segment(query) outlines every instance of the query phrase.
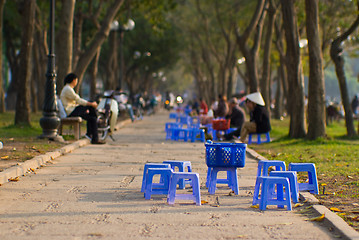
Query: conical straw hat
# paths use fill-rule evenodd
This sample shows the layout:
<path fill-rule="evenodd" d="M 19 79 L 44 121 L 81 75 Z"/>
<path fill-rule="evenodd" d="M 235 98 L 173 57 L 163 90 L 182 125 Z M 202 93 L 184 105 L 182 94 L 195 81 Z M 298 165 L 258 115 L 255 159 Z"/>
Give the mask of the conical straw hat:
<path fill-rule="evenodd" d="M 252 93 L 246 96 L 246 98 L 255 103 L 262 106 L 265 106 L 265 103 L 263 98 L 260 92 L 254 92 L 256 93 Z"/>

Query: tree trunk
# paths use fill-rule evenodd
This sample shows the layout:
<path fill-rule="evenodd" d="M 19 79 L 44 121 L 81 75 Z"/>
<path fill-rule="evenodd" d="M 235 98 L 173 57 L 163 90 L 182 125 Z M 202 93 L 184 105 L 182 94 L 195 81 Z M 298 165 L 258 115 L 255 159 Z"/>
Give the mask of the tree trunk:
<path fill-rule="evenodd" d="M 45 95 L 46 73 L 47 64 L 48 60 L 47 58 L 48 54 L 47 43 L 46 41 L 47 31 L 42 28 L 37 28 L 34 37 L 33 50 L 34 48 L 33 55 L 33 60 L 36 64 L 33 67 L 33 79 L 35 83 L 35 93 L 37 97 L 38 106 L 36 107 L 41 110 L 43 107 Z M 36 21 L 39 21 L 37 16 Z M 41 25 L 40 23 L 35 25 Z"/>
<path fill-rule="evenodd" d="M 115 89 L 120 86 L 118 86 L 119 74 L 117 74 L 118 70 L 117 42 L 117 33 L 116 31 L 110 31 L 109 44 L 111 51 L 110 49 L 110 54 L 107 65 L 107 73 L 108 77 L 107 77 L 105 87 L 106 90 L 111 89 Z"/>
<path fill-rule="evenodd" d="M 285 31 L 285 35 L 287 46 L 286 61 L 287 73 L 287 77 L 289 86 L 288 91 L 291 97 L 288 98 L 289 107 L 290 121 L 289 137 L 296 138 L 301 138 L 306 136 L 305 127 L 304 100 L 304 82 L 302 74 L 302 68 L 301 64 L 297 24 L 296 15 L 294 7 L 294 0 L 281 0 L 282 9 L 283 25 Z"/>
<path fill-rule="evenodd" d="M 30 85 L 32 65 L 31 64 L 32 49 L 33 41 L 35 17 L 36 4 L 36 0 L 24 0 L 21 4 L 23 8 L 23 24 L 22 28 L 23 30 L 21 47 L 20 52 L 20 64 L 21 68 L 19 69 L 20 83 L 18 86 L 18 91 L 16 104 L 15 121 L 15 125 L 30 125 Z"/>
<path fill-rule="evenodd" d="M 97 53 L 95 58 L 93 59 L 92 63 L 92 67 L 90 70 L 90 98 L 91 100 L 95 100 L 96 98 L 96 82 L 98 70 L 98 64 L 100 56 L 101 49 L 99 49 Z"/>
<path fill-rule="evenodd" d="M 308 41 L 309 53 L 309 73 L 308 96 L 308 129 L 307 138 L 311 140 L 315 140 L 319 137 L 325 137 L 326 133 L 325 128 L 326 111 L 325 110 L 325 93 L 324 76 L 322 64 L 322 56 L 320 39 L 319 34 L 319 28 L 318 5 L 319 0 L 305 0 L 306 16 L 306 28 Z"/>
<path fill-rule="evenodd" d="M 34 77 L 32 77 L 31 80 L 30 84 L 31 86 L 31 108 L 33 113 L 37 113 L 39 111 L 38 104 L 38 99 L 36 91 L 37 87 L 36 89 L 36 81 Z"/>
<path fill-rule="evenodd" d="M 276 41 L 275 40 L 277 50 L 279 54 L 279 60 L 278 75 L 280 79 L 280 85 L 281 83 L 283 93 L 282 94 L 281 102 L 279 103 L 276 100 L 276 104 L 282 104 L 285 107 L 280 111 L 280 115 L 279 117 L 283 116 L 283 114 L 285 110 L 288 114 L 289 113 L 288 94 L 289 96 L 288 89 L 288 83 L 286 71 L 285 66 L 286 66 L 285 53 L 283 47 L 284 46 L 283 41 L 283 32 L 284 32 L 276 21 L 275 25 L 276 35 L 277 36 Z M 285 105 L 283 104 L 286 103 Z"/>
<path fill-rule="evenodd" d="M 271 69 L 271 65 L 270 58 L 272 42 L 272 37 L 273 33 L 276 14 L 276 8 L 273 4 L 273 0 L 268 1 L 270 2 L 268 10 L 268 18 L 264 48 L 263 61 L 263 71 L 262 78 L 260 86 L 261 86 L 261 92 L 263 97 L 266 104 L 266 108 L 270 114 L 271 93 L 270 89 Z"/>
<path fill-rule="evenodd" d="M 3 13 L 4 7 L 6 0 L 0 0 L 0 57 L 0 73 L 4 72 L 2 70 L 3 63 L 2 59 L 3 53 L 2 48 L 3 50 Z M 0 113 L 4 113 L 6 109 L 5 106 L 5 92 L 3 86 L 4 86 L 3 81 L 3 74 L 0 74 Z"/>
<path fill-rule="evenodd" d="M 343 107 L 344 107 L 347 132 L 347 136 L 355 136 L 356 134 L 354 125 L 353 114 L 350 103 L 348 91 L 344 69 L 344 59 L 342 56 L 343 49 L 341 47 L 342 42 L 346 40 L 350 34 L 355 31 L 359 24 L 359 14 L 354 23 L 350 26 L 348 30 L 343 33 L 332 42 L 330 50 L 330 55 L 335 65 L 336 74 L 338 78 L 341 95 Z M 359 2 L 357 2 L 357 7 L 359 11 Z"/>
<path fill-rule="evenodd" d="M 73 30 L 74 14 L 75 4 L 76 0 L 62 0 L 62 5 L 61 10 L 59 16 L 59 28 L 57 32 L 56 41 L 57 49 L 61 50 L 57 52 L 56 56 L 57 60 L 57 88 L 60 93 L 64 85 L 64 79 L 66 75 L 72 71 L 73 42 Z"/>
<path fill-rule="evenodd" d="M 275 101 L 274 116 L 275 119 L 281 119 L 281 118 L 283 115 L 283 101 L 284 97 L 283 90 L 283 81 L 284 73 L 282 73 L 281 66 L 278 66 L 277 70 L 278 74 L 277 81 L 277 85 Z"/>

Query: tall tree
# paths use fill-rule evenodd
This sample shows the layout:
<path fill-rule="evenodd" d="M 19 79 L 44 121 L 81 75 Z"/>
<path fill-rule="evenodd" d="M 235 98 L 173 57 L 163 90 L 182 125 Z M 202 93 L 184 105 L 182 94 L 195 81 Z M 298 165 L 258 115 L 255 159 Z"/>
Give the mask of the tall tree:
<path fill-rule="evenodd" d="M 18 5 L 20 6 L 23 18 L 22 25 L 23 32 L 22 37 L 22 41 L 20 51 L 20 61 L 19 76 L 21 76 L 19 83 L 17 97 L 16 106 L 15 121 L 15 125 L 30 125 L 30 83 L 32 67 L 31 63 L 32 51 L 34 28 L 35 18 L 36 0 L 24 0 Z"/>
<path fill-rule="evenodd" d="M 347 132 L 347 136 L 355 136 L 356 134 L 354 125 L 353 114 L 350 103 L 348 91 L 345 74 L 344 67 L 344 59 L 342 54 L 343 52 L 342 43 L 356 30 L 359 25 L 359 13 L 356 19 L 348 29 L 341 34 L 332 42 L 330 50 L 330 54 L 331 58 L 335 65 L 335 69 L 339 84 L 341 95 L 343 107 L 344 107 Z M 359 1 L 357 1 L 357 14 L 359 11 Z"/>
<path fill-rule="evenodd" d="M 105 14 L 103 19 L 99 26 L 99 29 L 95 33 L 84 51 L 81 52 L 75 66 L 74 66 L 73 72 L 77 73 L 79 77 L 79 83 L 76 89 L 77 91 L 81 85 L 83 77 L 87 68 L 91 62 L 98 52 L 99 49 L 104 42 L 107 38 L 109 36 L 111 23 L 112 23 L 121 7 L 124 1 L 125 0 L 114 0 L 108 7 Z"/>
<path fill-rule="evenodd" d="M 286 62 L 288 85 L 289 83 L 288 92 L 292 95 L 288 99 L 289 107 L 290 123 L 289 136 L 293 138 L 298 138 L 305 137 L 306 133 L 305 129 L 304 92 L 304 81 L 302 73 L 302 68 L 300 56 L 299 42 L 299 38 L 296 13 L 294 4 L 294 0 L 281 0 L 282 11 L 283 25 L 285 31 L 286 45 L 287 46 L 286 53 Z"/>
<path fill-rule="evenodd" d="M 237 42 L 242 53 L 245 58 L 245 62 L 247 73 L 249 80 L 249 84 L 250 92 L 255 92 L 259 90 L 259 85 L 257 63 L 258 59 L 258 51 L 260 43 L 265 13 L 264 9 L 266 0 L 258 0 L 256 8 L 253 14 L 250 22 L 242 33 L 240 33 L 240 29 L 238 27 L 236 32 Z M 251 48 L 249 45 L 250 37 L 254 32 L 254 37 L 252 40 L 253 44 Z"/>
<path fill-rule="evenodd" d="M 313 140 L 319 137 L 323 137 L 326 135 L 325 128 L 325 120 L 326 116 L 325 111 L 325 97 L 324 76 L 322 64 L 322 55 L 320 39 L 319 32 L 319 28 L 318 5 L 319 0 L 305 0 L 306 18 L 306 29 L 308 41 L 309 55 L 309 74 L 308 97 L 308 129 L 307 138 Z"/>

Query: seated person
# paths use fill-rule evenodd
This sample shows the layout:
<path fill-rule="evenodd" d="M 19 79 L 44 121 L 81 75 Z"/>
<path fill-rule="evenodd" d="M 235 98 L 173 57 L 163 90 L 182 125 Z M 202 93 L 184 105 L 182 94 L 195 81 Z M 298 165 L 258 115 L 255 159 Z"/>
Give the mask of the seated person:
<path fill-rule="evenodd" d="M 208 111 L 208 107 L 204 99 L 200 98 L 200 114 L 202 115 L 206 115 Z"/>
<path fill-rule="evenodd" d="M 64 82 L 65 85 L 62 90 L 60 96 L 63 105 L 66 112 L 69 117 L 75 117 L 79 116 L 87 121 L 87 130 L 86 137 L 90 139 L 92 144 L 103 144 L 104 142 L 99 141 L 98 136 L 97 116 L 96 112 L 97 104 L 96 102 L 90 102 L 86 100 L 81 98 L 78 94 L 75 93 L 74 89 L 78 82 L 78 78 L 76 74 L 70 73 L 65 77 Z"/>
<path fill-rule="evenodd" d="M 240 107 L 239 107 L 237 98 L 232 98 L 230 102 L 229 103 L 229 113 L 226 117 L 226 119 L 230 119 L 230 127 L 232 128 L 236 128 L 236 130 L 227 134 L 223 134 L 225 135 L 223 136 L 225 140 L 230 140 L 234 138 L 234 137 L 238 138 L 240 135 L 241 130 L 242 126 L 245 121 L 245 114 L 244 110 Z"/>
<path fill-rule="evenodd" d="M 218 104 L 216 110 L 215 109 L 214 114 L 215 118 L 224 118 L 228 113 L 228 106 L 226 96 L 219 95 L 218 98 Z"/>
<path fill-rule="evenodd" d="M 250 122 L 244 122 L 244 123 L 241 130 L 240 137 L 240 141 L 244 143 L 249 133 L 265 133 L 270 131 L 271 129 L 269 114 L 267 110 L 264 106 L 265 106 L 265 103 L 262 96 L 259 92 L 255 92 L 246 96 L 246 105 L 247 107 L 250 112 Z"/>

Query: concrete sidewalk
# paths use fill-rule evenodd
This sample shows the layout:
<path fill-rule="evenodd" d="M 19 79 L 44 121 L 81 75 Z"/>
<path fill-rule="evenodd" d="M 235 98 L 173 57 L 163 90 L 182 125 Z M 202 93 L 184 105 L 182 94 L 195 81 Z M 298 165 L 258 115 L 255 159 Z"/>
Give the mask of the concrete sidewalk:
<path fill-rule="evenodd" d="M 219 186 L 215 195 L 209 195 L 205 185 L 207 167 L 205 163 L 205 146 L 199 142 L 194 143 L 165 141 L 164 122 L 169 121 L 167 112 L 161 112 L 142 121 L 126 125 L 114 134 L 115 142 L 109 139 L 105 145 L 88 145 L 88 140 L 81 140 L 60 150 L 19 166 L 15 172 L 21 175 L 31 168 L 36 172 L 28 173 L 17 182 L 9 182 L 1 186 L 0 197 L 0 239 L 213 239 L 358 239 L 358 233 L 351 228 L 339 217 L 319 205 L 313 208 L 319 211 L 308 216 L 298 213 L 302 211 L 312 211 L 304 206 L 290 211 L 270 206 L 265 212 L 251 207 L 258 155 L 249 149 L 246 159 L 246 166 L 239 170 L 239 180 L 240 192 L 238 196 L 230 194 L 229 187 Z M 140 191 L 143 167 L 146 162 L 161 162 L 165 160 L 190 160 L 194 171 L 200 174 L 202 200 L 208 202 L 199 207 L 188 201 L 179 201 L 173 206 L 167 205 L 165 195 L 154 196 L 151 200 L 145 200 Z M 10 169 L 0 174 L 0 179 L 4 183 L 16 173 Z M 323 222 L 306 221 L 309 217 L 318 216 L 325 212 L 326 218 Z M 308 200 L 315 201 L 310 194 L 306 194 Z M 46 167 L 36 169 L 35 163 Z"/>

